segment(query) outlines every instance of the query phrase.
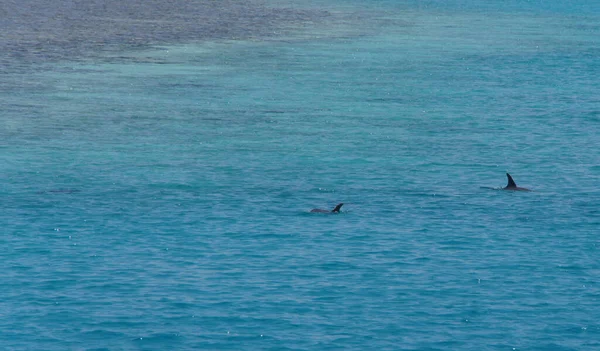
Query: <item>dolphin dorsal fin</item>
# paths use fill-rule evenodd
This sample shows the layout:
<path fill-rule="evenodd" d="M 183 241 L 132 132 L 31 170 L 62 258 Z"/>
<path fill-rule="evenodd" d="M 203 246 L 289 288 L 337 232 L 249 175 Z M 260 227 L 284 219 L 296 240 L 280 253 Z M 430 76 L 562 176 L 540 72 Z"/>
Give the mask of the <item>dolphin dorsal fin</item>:
<path fill-rule="evenodd" d="M 517 186 L 513 179 L 509 173 L 506 173 L 508 179 L 508 183 L 506 187 L 507 188 L 517 188 Z"/>
<path fill-rule="evenodd" d="M 340 212 L 341 207 L 343 206 L 343 203 L 339 203 L 332 211 L 332 212 L 336 213 Z"/>

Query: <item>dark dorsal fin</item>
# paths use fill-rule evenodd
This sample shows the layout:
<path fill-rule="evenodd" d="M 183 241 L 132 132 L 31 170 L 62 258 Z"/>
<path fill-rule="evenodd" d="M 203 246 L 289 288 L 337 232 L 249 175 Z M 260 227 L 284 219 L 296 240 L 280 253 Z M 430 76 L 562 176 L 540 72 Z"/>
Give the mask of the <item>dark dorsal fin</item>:
<path fill-rule="evenodd" d="M 517 188 L 517 186 L 513 179 L 509 173 L 506 173 L 508 179 L 508 183 L 506 187 L 504 187 L 510 189 L 513 188 Z"/>
<path fill-rule="evenodd" d="M 332 212 L 336 213 L 340 212 L 341 207 L 343 206 L 343 203 L 339 203 L 332 211 Z"/>

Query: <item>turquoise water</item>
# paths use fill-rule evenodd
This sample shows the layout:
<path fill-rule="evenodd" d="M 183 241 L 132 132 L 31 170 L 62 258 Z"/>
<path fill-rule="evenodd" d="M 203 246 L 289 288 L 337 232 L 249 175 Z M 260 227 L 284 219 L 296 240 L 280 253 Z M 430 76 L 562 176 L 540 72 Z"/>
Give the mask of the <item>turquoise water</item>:
<path fill-rule="evenodd" d="M 61 8 L 51 21 L 41 20 L 45 35 L 26 27 L 30 16 L 1 22 L 2 76 L 0 83 L 1 225 L 0 345 L 7 350 L 596 350 L 600 349 L 599 223 L 600 26 L 598 6 L 580 2 L 474 2 L 310 1 L 301 6 L 279 1 L 268 4 L 224 4 L 198 28 L 191 19 L 195 8 L 184 2 L 116 7 Z M 504 187 L 507 171 L 531 193 L 495 191 L 481 187 Z M 339 216 L 310 213 L 311 208 L 332 208 L 339 202 L 345 203 Z M 99 31 L 77 21 L 90 11 L 98 16 Z"/>

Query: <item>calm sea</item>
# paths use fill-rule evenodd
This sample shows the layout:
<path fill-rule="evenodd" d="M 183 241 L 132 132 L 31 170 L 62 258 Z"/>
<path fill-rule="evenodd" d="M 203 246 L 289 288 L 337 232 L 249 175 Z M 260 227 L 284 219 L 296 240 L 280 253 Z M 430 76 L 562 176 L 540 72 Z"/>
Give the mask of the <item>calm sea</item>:
<path fill-rule="evenodd" d="M 131 0 L 75 1 L 7 0 L 0 7 L 0 350 L 508 350 L 589 351 L 600 349 L 600 4 L 582 0 L 435 1 L 285 1 Z M 506 171 L 531 192 L 512 192 L 490 189 L 506 186 Z M 340 215 L 310 213 L 311 208 L 330 208 L 343 201 Z"/>

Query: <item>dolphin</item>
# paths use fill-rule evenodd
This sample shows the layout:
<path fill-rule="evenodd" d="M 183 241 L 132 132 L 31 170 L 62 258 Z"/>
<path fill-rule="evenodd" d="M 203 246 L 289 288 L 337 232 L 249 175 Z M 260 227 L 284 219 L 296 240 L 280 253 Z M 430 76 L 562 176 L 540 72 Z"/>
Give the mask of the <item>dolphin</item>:
<path fill-rule="evenodd" d="M 503 190 L 520 191 L 531 191 L 531 190 L 526 188 L 520 187 L 518 187 L 509 173 L 506 173 L 508 179 L 508 183 L 506 187 L 502 188 Z"/>
<path fill-rule="evenodd" d="M 313 213 L 339 213 L 341 208 L 344 204 L 345 203 L 339 203 L 333 210 L 317 209 L 316 208 L 311 210 L 310 212 Z"/>

